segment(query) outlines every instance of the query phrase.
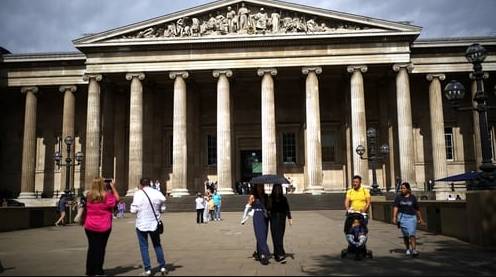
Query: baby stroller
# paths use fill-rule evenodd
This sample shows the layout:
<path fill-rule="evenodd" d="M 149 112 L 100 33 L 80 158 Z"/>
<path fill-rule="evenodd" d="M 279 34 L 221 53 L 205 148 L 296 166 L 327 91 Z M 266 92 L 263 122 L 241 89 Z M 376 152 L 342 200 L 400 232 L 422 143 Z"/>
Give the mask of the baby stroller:
<path fill-rule="evenodd" d="M 341 251 L 341 258 L 345 258 L 349 254 L 354 255 L 355 260 L 360 260 L 365 257 L 374 258 L 371 250 L 367 250 L 366 246 L 368 231 L 365 215 L 357 212 L 347 212 L 344 228 L 344 232 L 349 246 Z"/>

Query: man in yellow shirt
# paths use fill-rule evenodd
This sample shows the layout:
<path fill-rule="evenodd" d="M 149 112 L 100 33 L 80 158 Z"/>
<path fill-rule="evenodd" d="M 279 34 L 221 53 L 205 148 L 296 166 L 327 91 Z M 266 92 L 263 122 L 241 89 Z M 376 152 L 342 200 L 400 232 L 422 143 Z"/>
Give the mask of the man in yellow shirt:
<path fill-rule="evenodd" d="M 352 188 L 347 191 L 345 201 L 345 205 L 346 211 L 351 210 L 356 211 L 362 213 L 367 213 L 370 206 L 371 201 L 371 197 L 369 191 L 361 186 L 361 176 L 355 175 L 352 179 Z"/>

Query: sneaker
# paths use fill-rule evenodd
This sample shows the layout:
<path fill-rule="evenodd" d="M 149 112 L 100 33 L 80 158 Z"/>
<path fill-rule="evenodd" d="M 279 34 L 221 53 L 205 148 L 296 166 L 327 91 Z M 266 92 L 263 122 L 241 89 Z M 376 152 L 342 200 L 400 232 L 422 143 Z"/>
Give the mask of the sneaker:
<path fill-rule="evenodd" d="M 286 258 L 284 257 L 283 257 L 279 259 L 279 262 L 282 264 L 286 264 L 287 262 Z"/>
<path fill-rule="evenodd" d="M 407 249 L 406 252 L 406 256 L 410 256 L 412 254 L 410 249 Z"/>
<path fill-rule="evenodd" d="M 255 261 L 259 261 L 260 260 L 257 252 L 255 250 L 252 255 L 252 256 Z"/>
<path fill-rule="evenodd" d="M 144 276 L 151 276 L 151 270 L 148 270 L 144 272 L 143 275 Z"/>
<path fill-rule="evenodd" d="M 166 267 L 162 267 L 160 270 L 161 275 L 164 276 L 168 274 L 168 271 Z"/>
<path fill-rule="evenodd" d="M 415 250 L 417 249 L 413 249 L 411 252 L 411 253 L 413 257 L 416 257 L 420 254 Z"/>

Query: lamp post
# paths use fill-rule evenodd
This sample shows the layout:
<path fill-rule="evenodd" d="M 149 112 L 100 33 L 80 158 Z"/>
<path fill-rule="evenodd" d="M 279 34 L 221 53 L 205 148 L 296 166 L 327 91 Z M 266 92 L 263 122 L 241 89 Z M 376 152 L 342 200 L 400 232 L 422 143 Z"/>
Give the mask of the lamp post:
<path fill-rule="evenodd" d="M 473 70 L 472 75 L 475 79 L 476 83 L 476 93 L 473 99 L 476 105 L 473 104 L 469 107 L 461 107 L 461 102 L 465 95 L 465 88 L 461 83 L 455 80 L 450 81 L 445 87 L 444 92 L 449 104 L 456 110 L 461 111 L 477 111 L 479 116 L 479 124 L 481 140 L 482 156 L 482 162 L 480 168 L 481 172 L 468 189 L 474 190 L 485 189 L 496 189 L 496 167 L 492 162 L 491 140 L 488 126 L 487 111 L 494 108 L 487 105 L 488 96 L 485 93 L 483 86 L 484 70 L 483 72 L 482 63 L 485 59 L 487 55 L 486 49 L 476 42 L 468 47 L 465 54 L 466 59 L 473 65 Z"/>
<path fill-rule="evenodd" d="M 70 178 L 71 172 L 71 167 L 78 165 L 80 165 L 82 161 L 84 156 L 81 152 L 77 152 L 75 156 L 75 160 L 72 159 L 71 154 L 71 148 L 74 143 L 73 137 L 68 136 L 63 140 L 66 145 L 67 152 L 65 160 L 65 164 L 61 162 L 63 158 L 61 152 L 60 142 L 59 145 L 59 150 L 55 152 L 54 157 L 58 170 L 62 166 L 66 166 L 66 175 L 65 194 L 68 198 L 69 208 L 71 212 L 71 201 L 73 200 L 73 196 L 71 192 Z M 71 215 L 69 215 L 69 223 L 71 223 Z"/>
<path fill-rule="evenodd" d="M 382 194 L 382 193 L 377 182 L 377 178 L 376 171 L 377 161 L 381 160 L 385 158 L 389 152 L 389 146 L 386 144 L 381 145 L 378 151 L 376 144 L 376 138 L 377 136 L 375 128 L 369 128 L 367 131 L 367 138 L 368 150 L 362 145 L 358 145 L 356 149 L 356 153 L 360 156 L 361 159 L 370 161 L 370 165 L 372 169 L 372 173 L 373 177 L 371 195 L 378 195 Z M 363 157 L 366 152 L 367 152 L 367 157 Z"/>

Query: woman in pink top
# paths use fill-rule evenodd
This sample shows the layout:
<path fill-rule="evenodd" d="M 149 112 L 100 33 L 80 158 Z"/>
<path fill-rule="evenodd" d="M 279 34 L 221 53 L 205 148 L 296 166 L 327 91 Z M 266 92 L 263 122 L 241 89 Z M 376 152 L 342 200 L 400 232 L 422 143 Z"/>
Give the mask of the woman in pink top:
<path fill-rule="evenodd" d="M 115 182 L 113 179 L 106 188 L 104 179 L 100 177 L 94 178 L 90 189 L 87 194 L 86 211 L 86 219 L 84 225 L 85 232 L 88 239 L 88 247 L 86 265 L 86 275 L 94 276 L 95 275 L 104 275 L 103 266 L 105 254 L 105 250 L 112 226 L 112 212 L 117 202 L 121 199 L 115 187 Z"/>

